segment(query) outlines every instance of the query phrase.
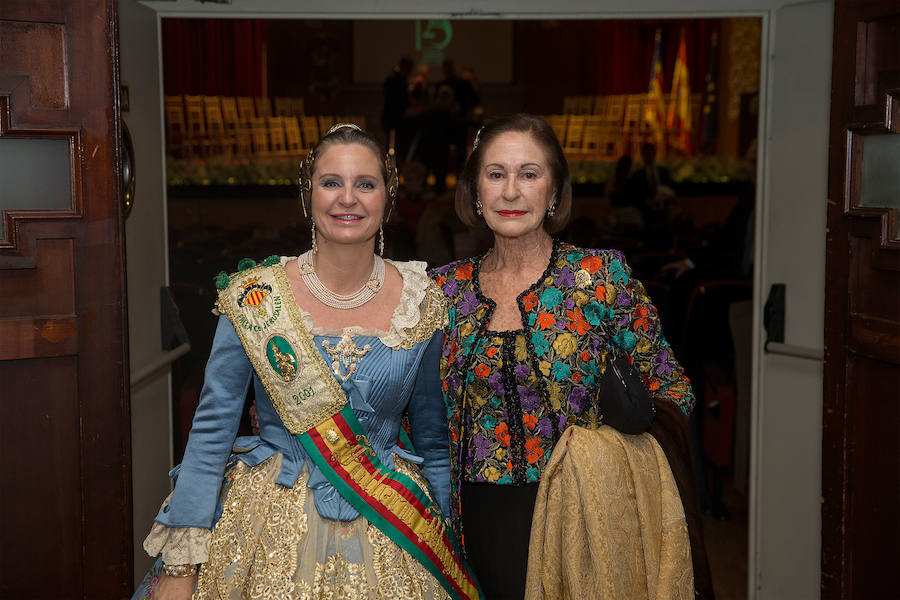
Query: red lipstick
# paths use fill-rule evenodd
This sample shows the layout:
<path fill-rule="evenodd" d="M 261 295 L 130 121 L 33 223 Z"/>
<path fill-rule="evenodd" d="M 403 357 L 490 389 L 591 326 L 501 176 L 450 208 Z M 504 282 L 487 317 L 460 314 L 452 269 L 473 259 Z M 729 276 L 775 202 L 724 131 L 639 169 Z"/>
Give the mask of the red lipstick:
<path fill-rule="evenodd" d="M 496 213 L 503 217 L 516 217 L 521 216 L 526 214 L 526 211 L 514 210 L 501 210 Z"/>

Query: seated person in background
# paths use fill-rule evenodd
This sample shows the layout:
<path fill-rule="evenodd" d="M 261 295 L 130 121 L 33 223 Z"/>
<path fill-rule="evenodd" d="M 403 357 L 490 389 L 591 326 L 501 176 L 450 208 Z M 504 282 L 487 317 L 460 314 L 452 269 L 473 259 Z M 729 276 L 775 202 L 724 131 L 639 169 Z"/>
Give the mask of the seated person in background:
<path fill-rule="evenodd" d="M 631 201 L 640 211 L 648 228 L 653 229 L 667 226 L 669 202 L 675 195 L 671 187 L 671 180 L 668 169 L 656 164 L 656 147 L 650 143 L 644 143 L 641 148 L 642 166 L 634 171 L 628 180 L 626 187 L 626 193 L 631 197 Z"/>

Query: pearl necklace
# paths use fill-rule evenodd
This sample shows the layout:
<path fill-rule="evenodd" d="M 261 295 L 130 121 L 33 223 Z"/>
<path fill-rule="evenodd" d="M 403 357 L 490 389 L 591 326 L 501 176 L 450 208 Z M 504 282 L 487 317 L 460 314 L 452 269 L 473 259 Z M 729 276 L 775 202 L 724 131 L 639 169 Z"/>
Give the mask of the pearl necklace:
<path fill-rule="evenodd" d="M 365 284 L 357 291 L 346 295 L 338 294 L 327 288 L 321 281 L 317 275 L 312 260 L 313 252 L 309 251 L 298 257 L 297 263 L 301 277 L 311 294 L 324 304 L 330 307 L 340 309 L 351 309 L 361 306 L 373 298 L 382 287 L 385 279 L 385 264 L 383 259 L 376 255 L 371 276 Z"/>

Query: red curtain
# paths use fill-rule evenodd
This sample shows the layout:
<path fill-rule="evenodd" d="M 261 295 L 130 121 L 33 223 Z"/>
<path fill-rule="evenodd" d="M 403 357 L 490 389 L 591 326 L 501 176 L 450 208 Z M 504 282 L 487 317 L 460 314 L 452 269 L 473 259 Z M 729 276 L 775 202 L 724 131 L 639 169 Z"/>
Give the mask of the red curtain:
<path fill-rule="evenodd" d="M 561 21 L 556 27 L 548 29 L 542 21 L 518 21 L 516 47 L 519 83 L 536 95 L 526 99 L 530 109 L 539 112 L 559 111 L 557 95 L 599 95 L 645 93 L 648 89 L 655 33 L 658 28 L 662 31 L 664 71 L 664 91 L 668 94 L 681 31 L 685 32 L 691 92 L 701 92 L 709 60 L 711 32 L 718 30 L 720 21 L 715 19 L 693 19 L 689 20 L 641 20 Z M 164 90 L 166 95 L 191 94 L 238 96 L 263 96 L 263 52 L 266 28 L 264 20 L 202 19 L 163 19 Z"/>
<path fill-rule="evenodd" d="M 164 95 L 182 95 L 263 96 L 263 75 L 264 21 L 241 19 L 164 19 L 162 23 L 164 78 Z"/>
<path fill-rule="evenodd" d="M 685 32 L 688 60 L 689 79 L 692 92 L 701 92 L 709 60 L 712 33 L 719 29 L 721 21 L 716 19 L 700 20 L 623 20 L 521 21 L 516 23 L 516 78 L 524 91 L 525 110 L 539 114 L 551 114 L 561 112 L 563 96 L 592 95 L 634 94 L 648 93 L 655 32 L 659 27 L 662 31 L 664 91 L 668 95 L 681 29 Z"/>
<path fill-rule="evenodd" d="M 594 23 L 597 29 L 596 50 L 600 58 L 597 65 L 596 95 L 644 93 L 648 91 L 655 33 L 659 28 L 662 34 L 664 91 L 668 94 L 681 32 L 685 33 L 690 86 L 692 92 L 701 92 L 709 61 L 711 33 L 718 30 L 718 20 L 603 21 Z"/>

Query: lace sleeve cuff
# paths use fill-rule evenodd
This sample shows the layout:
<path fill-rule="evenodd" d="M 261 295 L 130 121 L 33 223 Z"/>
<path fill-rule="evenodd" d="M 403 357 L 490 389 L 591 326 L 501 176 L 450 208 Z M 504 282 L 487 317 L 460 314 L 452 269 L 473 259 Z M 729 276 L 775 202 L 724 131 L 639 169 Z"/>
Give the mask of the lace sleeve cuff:
<path fill-rule="evenodd" d="M 211 535 L 211 531 L 203 527 L 170 527 L 158 522 L 154 521 L 150 531 L 143 543 L 144 550 L 152 557 L 162 554 L 163 562 L 170 565 L 191 564 L 199 564 L 207 562 Z M 171 492 L 162 504 L 162 508 L 168 505 L 172 497 Z"/>
<path fill-rule="evenodd" d="M 158 522 L 154 522 L 150 532 L 143 542 L 143 547 L 151 557 L 161 553 L 164 562 L 171 565 L 184 564 L 198 564 L 207 562 L 211 534 L 210 530 L 200 527 L 168 527 Z"/>

